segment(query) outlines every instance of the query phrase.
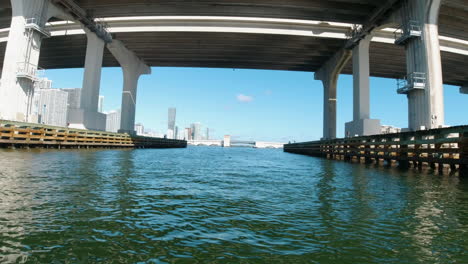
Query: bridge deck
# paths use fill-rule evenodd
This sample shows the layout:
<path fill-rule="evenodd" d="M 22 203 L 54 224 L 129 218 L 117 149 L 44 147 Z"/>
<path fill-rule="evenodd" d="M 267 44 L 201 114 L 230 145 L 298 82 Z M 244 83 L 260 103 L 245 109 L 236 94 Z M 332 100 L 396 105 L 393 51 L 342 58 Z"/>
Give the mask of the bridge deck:
<path fill-rule="evenodd" d="M 388 162 L 395 161 L 404 167 L 410 166 L 421 167 L 426 164 L 434 168 L 436 163 L 441 170 L 447 164 L 454 170 L 457 166 L 465 169 L 468 165 L 468 126 L 453 127 L 413 132 L 409 132 L 350 138 L 290 144 L 285 145 L 284 150 L 286 152 L 333 159 L 338 159 L 349 160 L 356 159 L 360 160 L 363 159 L 367 162 L 378 162 L 385 159 Z"/>
<path fill-rule="evenodd" d="M 253 34 L 225 32 L 171 32 L 115 32 L 115 38 L 120 40 L 131 50 L 151 66 L 202 67 L 264 69 L 302 71 L 314 72 L 345 44 L 343 39 L 263 34 Z M 335 0 L 331 1 L 313 0 L 308 1 L 300 0 L 252 0 L 248 1 L 228 0 L 178 1 L 110 0 L 74 0 L 94 17 L 100 18 L 138 16 L 214 16 L 294 19 L 351 23 L 363 23 L 382 2 L 367 0 Z M 70 35 L 49 38 L 43 41 L 39 66 L 46 69 L 83 67 L 86 49 L 86 37 L 82 35 Z M 400 78 L 406 74 L 406 65 L 404 49 L 393 44 L 373 43 L 370 48 L 371 75 L 377 77 Z M 455 38 L 461 41 L 468 41 L 468 6 L 465 0 L 444 0 L 440 11 L 439 32 L 441 36 Z M 442 52 L 443 76 L 444 83 L 461 86 L 468 82 L 466 55 Z M 8 28 L 11 20 L 11 10 L 10 1 L 0 1 L 0 30 Z M 106 51 L 103 66 L 108 67 L 120 66 L 110 53 Z M 1 42 L 0 47 L 0 69 L 3 62 L 6 42 Z M 342 73 L 351 73 L 351 62 Z M 194 23 L 183 23 L 180 25 L 189 27 Z M 135 26 L 130 23 L 128 27 Z"/>

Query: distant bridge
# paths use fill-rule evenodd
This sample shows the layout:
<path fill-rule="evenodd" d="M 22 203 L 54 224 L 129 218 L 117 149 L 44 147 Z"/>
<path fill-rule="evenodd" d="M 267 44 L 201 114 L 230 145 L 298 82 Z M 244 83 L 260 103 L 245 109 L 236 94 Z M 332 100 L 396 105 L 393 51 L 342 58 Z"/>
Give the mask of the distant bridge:
<path fill-rule="evenodd" d="M 283 148 L 284 144 L 285 143 L 272 142 L 252 141 L 230 140 L 229 141 L 225 140 L 188 140 L 188 145 L 195 146 L 214 146 L 225 147 L 240 146 L 244 146 L 256 148 Z"/>

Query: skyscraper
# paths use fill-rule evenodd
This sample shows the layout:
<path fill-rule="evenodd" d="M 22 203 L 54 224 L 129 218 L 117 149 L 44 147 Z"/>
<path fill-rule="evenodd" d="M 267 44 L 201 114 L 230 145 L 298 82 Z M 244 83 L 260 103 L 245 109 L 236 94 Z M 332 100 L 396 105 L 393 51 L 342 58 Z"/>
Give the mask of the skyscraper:
<path fill-rule="evenodd" d="M 191 130 L 192 132 L 191 128 L 185 128 L 184 133 L 184 139 L 187 140 L 192 140 L 192 134 Z"/>
<path fill-rule="evenodd" d="M 106 131 L 111 132 L 118 132 L 118 131 L 120 128 L 121 113 L 120 109 L 117 110 L 108 112 L 106 115 Z"/>
<path fill-rule="evenodd" d="M 179 130 L 178 126 L 175 126 L 174 135 L 175 136 L 172 138 L 177 139 L 179 138 Z"/>
<path fill-rule="evenodd" d="M 98 105 L 98 112 L 103 113 L 103 106 L 104 100 L 104 96 L 99 96 Z"/>
<path fill-rule="evenodd" d="M 144 127 L 141 123 L 137 123 L 135 126 L 135 130 L 138 136 L 139 135 L 143 135 L 144 133 Z"/>
<path fill-rule="evenodd" d="M 42 124 L 65 127 L 67 124 L 67 115 L 68 95 L 67 93 L 58 89 L 40 89 L 37 95 L 38 99 L 37 102 L 37 106 L 38 122 Z"/>
<path fill-rule="evenodd" d="M 168 111 L 168 129 L 173 131 L 174 133 L 175 131 L 176 113 L 176 108 L 169 108 Z"/>
<path fill-rule="evenodd" d="M 205 139 L 207 140 L 211 139 L 210 138 L 209 128 L 208 127 L 206 128 L 206 132 Z"/>
<path fill-rule="evenodd" d="M 62 89 L 59 90 L 61 90 L 68 93 L 68 108 L 71 109 L 78 109 L 80 108 L 81 98 L 81 88 L 66 88 Z"/>
<path fill-rule="evenodd" d="M 192 131 L 192 139 L 195 140 L 202 140 L 201 123 L 197 122 L 198 123 L 194 123 L 191 125 Z"/>

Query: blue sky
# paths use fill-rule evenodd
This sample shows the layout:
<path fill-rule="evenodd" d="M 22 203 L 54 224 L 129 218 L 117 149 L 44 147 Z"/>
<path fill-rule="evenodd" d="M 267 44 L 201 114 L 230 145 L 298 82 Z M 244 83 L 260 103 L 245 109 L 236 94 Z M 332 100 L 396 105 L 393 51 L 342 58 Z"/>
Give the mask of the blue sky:
<path fill-rule="evenodd" d="M 291 140 L 302 141 L 319 139 L 322 135 L 323 98 L 323 90 L 321 82 L 315 81 L 313 73 L 280 71 L 231 69 L 184 68 L 169 68 L 153 67 L 153 75 L 141 76 L 138 89 L 136 121 L 143 123 L 145 127 L 164 133 L 167 127 L 167 108 L 177 107 L 177 123 L 179 127 L 188 127 L 190 123 L 199 122 L 210 128 L 212 137 L 220 138 L 227 133 L 239 139 L 287 142 Z M 381 119 L 382 123 L 399 127 L 407 127 L 407 96 L 396 94 L 396 79 L 371 78 L 371 118 Z M 120 68 L 103 68 L 100 94 L 105 96 L 104 110 L 108 111 L 120 108 L 122 88 L 122 74 Z M 468 95 L 459 94 L 459 87 L 445 86 L 446 125 L 468 124 Z M 352 120 L 352 75 L 341 75 L 338 84 L 338 136 L 344 136 L 344 123 Z M 47 70 L 47 77 L 53 80 L 53 88 L 77 88 L 82 87 L 83 69 L 66 69 L 62 70 Z"/>

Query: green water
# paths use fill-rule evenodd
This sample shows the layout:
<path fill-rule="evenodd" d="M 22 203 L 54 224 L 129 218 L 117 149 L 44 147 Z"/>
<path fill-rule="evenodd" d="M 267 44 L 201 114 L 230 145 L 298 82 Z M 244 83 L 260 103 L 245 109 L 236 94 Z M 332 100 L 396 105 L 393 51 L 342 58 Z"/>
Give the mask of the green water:
<path fill-rule="evenodd" d="M 1 150 L 0 158 L 0 263 L 412 263 L 468 263 L 468 178 L 407 171 L 325 160 L 285 153 L 280 150 L 267 150 L 240 148 L 193 147 L 186 149 L 156 150 L 103 150 L 21 151 Z"/>

